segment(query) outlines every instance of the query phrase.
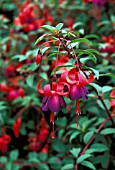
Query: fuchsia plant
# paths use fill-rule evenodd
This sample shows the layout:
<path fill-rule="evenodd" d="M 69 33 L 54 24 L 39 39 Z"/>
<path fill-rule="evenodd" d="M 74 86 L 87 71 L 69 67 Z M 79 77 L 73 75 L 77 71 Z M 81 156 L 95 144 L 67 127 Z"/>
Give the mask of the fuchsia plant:
<path fill-rule="evenodd" d="M 94 79 L 94 77 L 91 71 L 85 70 L 84 71 L 82 70 L 80 62 L 79 63 L 78 58 L 75 53 L 73 48 L 71 47 L 71 43 L 70 42 L 70 46 L 72 49 L 72 53 L 71 54 L 71 49 L 68 48 L 68 45 L 64 43 L 64 41 L 68 42 L 62 35 L 62 37 L 59 35 L 61 31 L 54 30 L 53 32 L 57 38 L 58 46 L 59 44 L 57 55 L 55 64 L 54 71 L 52 86 L 50 84 L 46 84 L 44 87 L 44 89 L 41 88 L 41 85 L 44 79 L 40 80 L 37 86 L 39 94 L 43 95 L 44 97 L 42 101 L 42 110 L 45 111 L 51 111 L 50 121 L 52 122 L 53 126 L 52 138 L 54 138 L 54 112 L 59 112 L 61 108 L 65 108 L 66 106 L 66 104 L 64 98 L 65 97 L 69 98 L 71 100 L 75 100 L 76 102 L 76 126 L 78 126 L 78 115 L 81 114 L 80 105 L 79 99 L 81 98 L 85 100 L 89 99 L 88 98 L 88 96 L 87 96 L 89 92 L 87 88 L 86 87 L 87 84 L 91 83 Z M 61 71 L 62 71 L 61 75 L 56 73 L 56 67 L 60 67 L 59 63 L 61 63 L 60 60 L 63 61 L 63 65 L 66 64 L 69 59 L 72 59 L 70 58 L 75 58 L 75 63 L 72 65 L 71 66 L 72 68 L 68 70 L 67 67 L 65 70 L 63 66 L 61 66 Z M 68 60 L 64 60 L 66 57 L 67 59 L 67 54 L 65 57 L 63 54 L 62 58 L 58 57 L 58 53 L 60 52 L 64 49 L 68 52 Z M 38 64 L 42 61 L 40 51 L 42 49 L 39 49 L 38 53 L 35 59 L 37 65 Z M 46 30 L 48 28 L 52 29 L 53 28 L 55 27 L 45 26 Z M 44 34 L 42 38 L 48 36 L 48 34 Z M 58 24 L 57 28 L 59 25 L 61 26 L 64 24 Z M 39 39 L 42 40 L 40 37 L 37 41 L 38 44 Z M 63 49 L 62 48 L 60 51 L 60 47 L 61 45 Z"/>

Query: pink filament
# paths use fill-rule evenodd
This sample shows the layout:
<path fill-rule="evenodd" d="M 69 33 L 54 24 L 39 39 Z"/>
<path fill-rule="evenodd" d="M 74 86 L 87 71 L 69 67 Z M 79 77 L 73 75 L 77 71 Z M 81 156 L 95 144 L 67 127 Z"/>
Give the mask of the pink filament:
<path fill-rule="evenodd" d="M 80 108 L 80 104 L 79 100 L 76 100 L 76 127 L 78 127 L 78 115 L 81 114 Z"/>
<path fill-rule="evenodd" d="M 55 138 L 54 133 L 54 112 L 52 112 L 50 118 L 50 122 L 52 122 L 52 127 L 53 125 L 52 130 L 52 138 Z"/>

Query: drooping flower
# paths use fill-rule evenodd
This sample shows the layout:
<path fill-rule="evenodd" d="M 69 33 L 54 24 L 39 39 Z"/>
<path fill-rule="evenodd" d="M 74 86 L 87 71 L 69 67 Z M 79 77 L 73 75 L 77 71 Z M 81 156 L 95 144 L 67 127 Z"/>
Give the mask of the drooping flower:
<path fill-rule="evenodd" d="M 66 107 L 65 100 L 64 102 L 63 96 L 67 96 L 69 91 L 67 92 L 63 92 L 65 86 L 69 87 L 67 88 L 70 89 L 69 85 L 67 83 L 63 82 L 57 83 L 53 82 L 52 85 L 52 91 L 50 85 L 51 84 L 47 84 L 44 86 L 44 90 L 42 90 L 40 86 L 43 81 L 43 79 L 39 81 L 38 86 L 38 91 L 40 94 L 45 96 L 42 101 L 42 109 L 43 111 L 47 111 L 49 110 L 53 112 L 59 112 L 60 108 L 62 107 Z"/>
<path fill-rule="evenodd" d="M 70 87 L 69 86 L 66 82 L 58 82 L 60 83 L 53 82 L 52 84 L 52 88 L 51 90 L 50 84 L 46 84 L 44 87 L 44 89 L 40 89 L 42 88 L 40 87 L 42 82 L 43 82 L 44 79 L 43 79 L 39 81 L 38 86 L 38 92 L 45 97 L 43 98 L 42 103 L 42 110 L 45 111 L 49 111 L 53 112 L 51 114 L 50 121 L 52 122 L 53 126 L 52 138 L 54 138 L 54 112 L 59 112 L 60 108 L 62 108 L 66 107 L 66 104 L 63 98 L 63 96 L 68 96 L 69 94 Z M 64 90 L 65 85 L 68 89 L 67 93 L 66 91 L 65 93 Z"/>
<path fill-rule="evenodd" d="M 71 100 L 79 100 L 80 98 L 84 98 L 82 99 L 86 100 L 88 99 L 87 94 L 89 93 L 86 87 L 86 85 L 94 80 L 93 74 L 91 72 L 89 78 L 87 79 L 79 72 L 76 71 L 76 68 L 74 68 L 72 69 L 68 72 L 68 77 L 71 81 L 69 82 L 71 85 L 70 95 L 69 96 Z"/>
<path fill-rule="evenodd" d="M 89 99 L 88 98 L 87 94 L 89 93 L 89 92 L 86 87 L 87 84 L 91 83 L 94 79 L 94 77 L 92 73 L 91 72 L 88 79 L 86 79 L 78 70 L 77 72 L 76 68 L 72 68 L 69 72 L 66 72 L 62 73 L 62 74 L 59 81 L 60 83 L 60 81 L 63 82 L 69 83 L 71 88 L 70 87 L 69 98 L 72 100 L 76 100 L 76 118 L 78 118 L 78 115 L 81 113 L 80 108 L 80 104 L 79 99 L 82 98 L 85 100 Z M 68 76 L 69 80 L 67 81 L 66 79 Z"/>

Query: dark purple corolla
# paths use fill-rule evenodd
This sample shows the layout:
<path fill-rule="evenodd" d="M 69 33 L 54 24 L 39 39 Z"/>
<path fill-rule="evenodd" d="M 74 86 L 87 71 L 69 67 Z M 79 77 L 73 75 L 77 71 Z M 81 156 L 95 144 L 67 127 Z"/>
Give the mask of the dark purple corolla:
<path fill-rule="evenodd" d="M 65 96 L 69 95 L 69 90 L 70 88 L 68 84 L 64 82 L 57 83 L 55 82 L 52 83 L 52 91 L 50 85 L 51 84 L 46 84 L 44 87 L 44 91 L 43 88 L 42 90 L 40 86 L 43 80 L 39 80 L 41 81 L 38 84 L 38 92 L 43 95 L 44 95 L 44 97 L 42 101 L 42 110 L 47 111 L 49 110 L 53 112 L 57 112 L 59 111 L 61 107 L 66 107 L 66 104 L 63 98 L 63 96 Z M 64 88 L 65 86 L 68 87 L 68 91 L 64 92 Z"/>
<path fill-rule="evenodd" d="M 66 104 L 62 96 L 54 95 L 55 96 L 45 97 L 43 98 L 42 103 L 42 110 L 44 111 L 48 111 L 49 110 L 53 112 L 59 112 L 60 108 L 62 107 L 62 108 L 66 107 Z"/>
<path fill-rule="evenodd" d="M 87 94 L 89 93 L 89 92 L 85 86 L 81 87 L 80 87 L 75 84 L 75 85 L 72 86 L 70 91 L 70 95 L 69 96 L 71 100 L 80 100 L 78 99 L 83 98 L 85 100 L 89 99 L 88 98 Z"/>
<path fill-rule="evenodd" d="M 97 5 L 99 7 L 103 7 L 105 5 L 106 1 L 107 0 L 92 0 L 93 4 Z"/>

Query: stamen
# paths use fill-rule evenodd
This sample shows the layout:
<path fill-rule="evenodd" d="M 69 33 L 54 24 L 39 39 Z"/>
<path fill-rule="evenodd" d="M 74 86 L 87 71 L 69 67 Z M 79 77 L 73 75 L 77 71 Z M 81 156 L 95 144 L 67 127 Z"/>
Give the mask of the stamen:
<path fill-rule="evenodd" d="M 55 135 L 54 130 L 54 112 L 52 112 L 50 118 L 50 122 L 52 122 L 52 138 L 55 138 L 54 133 Z"/>
<path fill-rule="evenodd" d="M 79 100 L 76 100 L 76 126 L 78 129 L 78 117 L 80 113 L 81 115 L 80 104 Z"/>

